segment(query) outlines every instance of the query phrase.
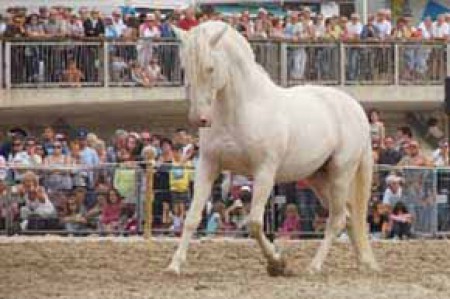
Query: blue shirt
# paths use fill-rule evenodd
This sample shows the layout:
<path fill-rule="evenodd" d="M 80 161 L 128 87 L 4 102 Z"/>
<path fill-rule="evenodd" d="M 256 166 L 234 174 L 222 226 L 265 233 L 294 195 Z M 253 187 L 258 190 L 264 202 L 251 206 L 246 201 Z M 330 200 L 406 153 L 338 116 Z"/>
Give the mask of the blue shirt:
<path fill-rule="evenodd" d="M 96 151 L 93 149 L 89 147 L 85 147 L 80 153 L 81 161 L 84 164 L 90 166 L 95 166 L 99 164 L 100 162 L 99 158 Z"/>

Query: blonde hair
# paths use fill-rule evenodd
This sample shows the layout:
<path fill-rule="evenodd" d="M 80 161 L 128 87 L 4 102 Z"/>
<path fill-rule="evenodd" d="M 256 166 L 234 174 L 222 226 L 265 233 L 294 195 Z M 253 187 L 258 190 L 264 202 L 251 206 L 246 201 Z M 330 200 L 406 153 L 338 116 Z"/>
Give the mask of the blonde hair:
<path fill-rule="evenodd" d="M 299 212 L 297 206 L 295 204 L 291 203 L 292 204 L 287 204 L 285 213 L 287 214 L 291 213 L 297 215 L 295 216 L 299 216 Z"/>

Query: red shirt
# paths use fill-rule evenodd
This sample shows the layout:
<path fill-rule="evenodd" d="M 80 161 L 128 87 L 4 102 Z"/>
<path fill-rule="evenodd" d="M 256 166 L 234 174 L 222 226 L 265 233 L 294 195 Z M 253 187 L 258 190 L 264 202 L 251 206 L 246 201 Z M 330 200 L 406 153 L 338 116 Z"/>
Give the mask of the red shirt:
<path fill-rule="evenodd" d="M 178 24 L 178 27 L 185 30 L 189 30 L 194 27 L 198 25 L 198 21 L 194 18 L 195 19 L 189 19 L 185 18 L 181 20 L 180 20 Z"/>

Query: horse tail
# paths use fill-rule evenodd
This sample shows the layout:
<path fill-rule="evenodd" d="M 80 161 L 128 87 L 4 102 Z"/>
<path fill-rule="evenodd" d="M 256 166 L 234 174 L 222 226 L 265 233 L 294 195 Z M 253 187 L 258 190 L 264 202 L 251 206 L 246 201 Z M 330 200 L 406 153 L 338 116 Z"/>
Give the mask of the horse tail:
<path fill-rule="evenodd" d="M 356 249 L 359 260 L 363 264 L 367 264 L 373 267 L 377 267 L 369 241 L 369 238 L 367 226 L 367 220 L 368 204 L 371 194 L 373 171 L 373 160 L 370 144 L 364 151 L 361 157 L 352 185 L 352 189 L 353 193 L 349 202 L 348 210 L 350 215 L 349 229 L 353 235 L 354 248 Z"/>

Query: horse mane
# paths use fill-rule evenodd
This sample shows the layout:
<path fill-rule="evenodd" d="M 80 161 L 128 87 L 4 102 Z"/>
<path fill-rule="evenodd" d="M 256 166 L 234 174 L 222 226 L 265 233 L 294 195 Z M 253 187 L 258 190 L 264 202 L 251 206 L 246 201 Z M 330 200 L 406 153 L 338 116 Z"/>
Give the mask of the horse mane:
<path fill-rule="evenodd" d="M 218 47 L 223 47 L 234 66 L 240 68 L 243 72 L 248 73 L 251 68 L 251 74 L 256 74 L 258 73 L 271 80 L 269 75 L 263 67 L 258 63 L 256 61 L 254 52 L 250 44 L 245 37 L 228 24 L 220 21 L 208 21 L 197 26 L 192 32 L 194 36 L 189 47 L 191 51 L 195 51 L 195 53 L 190 52 L 189 56 L 196 57 L 197 61 L 194 62 L 199 68 L 211 62 L 207 59 L 212 55 L 207 55 L 208 44 L 210 37 L 221 30 L 226 26 L 227 30 L 222 38 L 219 42 Z"/>

